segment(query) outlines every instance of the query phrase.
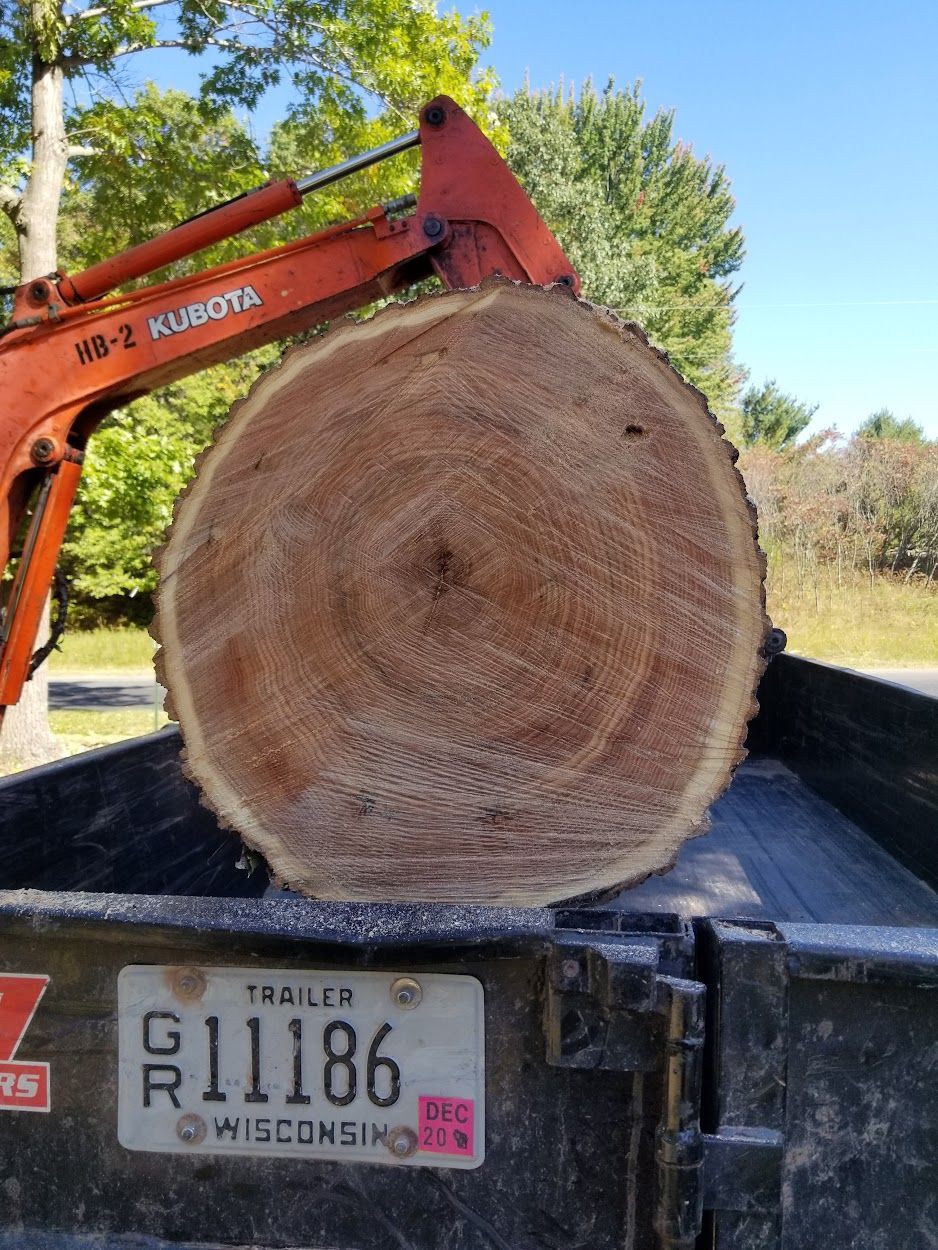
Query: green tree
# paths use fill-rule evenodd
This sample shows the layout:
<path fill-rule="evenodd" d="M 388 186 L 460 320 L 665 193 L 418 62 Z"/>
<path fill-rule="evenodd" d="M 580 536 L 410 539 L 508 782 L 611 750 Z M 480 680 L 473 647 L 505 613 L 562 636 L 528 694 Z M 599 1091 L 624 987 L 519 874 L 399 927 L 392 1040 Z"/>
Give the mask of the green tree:
<path fill-rule="evenodd" d="M 667 349 L 677 367 L 704 392 L 718 412 L 726 413 L 745 374 L 731 357 L 734 291 L 729 282 L 745 255 L 742 231 L 729 225 L 734 203 L 724 168 L 697 157 L 689 146 L 674 137 L 675 114 L 664 110 L 648 120 L 639 85 L 618 91 L 611 81 L 600 94 L 587 82 L 578 98 L 562 89 L 535 92 L 525 87 L 501 103 L 500 112 L 509 129 L 508 161 L 581 274 L 585 296 L 641 323 L 653 339 Z"/>
<path fill-rule="evenodd" d="M 783 392 L 778 388 L 776 380 L 768 380 L 760 387 L 750 387 L 743 396 L 738 424 L 738 437 L 743 446 L 761 445 L 776 450 L 781 450 L 793 444 L 800 434 L 809 424 L 818 406 L 806 404 Z"/>
<path fill-rule="evenodd" d="M 268 89 L 287 82 L 292 87 L 291 126 L 317 128 L 323 149 L 354 137 L 411 127 L 418 105 L 443 90 L 470 108 L 481 108 L 491 92 L 492 76 L 474 68 L 490 34 L 486 17 L 439 13 L 428 0 L 7 0 L 0 5 L 0 222 L 0 255 L 14 280 L 23 281 L 56 271 L 62 257 L 78 268 L 260 182 L 261 160 L 249 133 L 233 119 L 232 109 L 254 109 Z M 201 86 L 192 100 L 148 90 L 127 102 L 127 65 L 139 53 L 176 48 L 197 57 Z M 5 721 L 0 750 L 19 759 L 49 749 L 43 684 L 33 683 L 36 695 Z M 156 464 L 162 454 L 173 479 L 174 436 L 147 444 Z M 111 442 L 117 465 L 122 417 L 117 417 Z"/>
<path fill-rule="evenodd" d="M 377 106 L 393 125 L 412 124 L 415 108 L 438 91 L 446 91 L 468 105 L 483 103 L 492 84 L 489 73 L 475 74 L 478 53 L 488 42 L 488 20 L 477 16 L 464 19 L 454 11 L 440 16 L 428 0 L 126 0 L 92 0 L 83 8 L 69 0 L 7 0 L 0 10 L 0 206 L 16 231 L 22 272 L 55 269 L 58 207 L 70 163 L 129 155 L 143 178 L 150 158 L 168 151 L 158 123 L 150 129 L 128 115 L 143 102 L 125 100 L 127 58 L 155 49 L 183 49 L 197 58 L 202 72 L 198 95 L 190 102 L 195 120 L 217 120 L 233 108 L 254 109 L 269 89 L 287 81 L 294 89 L 290 117 L 339 138 L 366 127 Z M 241 189 L 242 153 L 237 153 L 232 180 L 217 180 L 211 193 L 220 200 Z M 180 168 L 186 186 L 198 181 L 198 170 Z M 131 152 L 126 135 L 130 130 L 138 141 Z M 115 216 L 121 201 L 117 194 L 111 207 Z"/>
<path fill-rule="evenodd" d="M 899 419 L 887 408 L 882 408 L 873 413 L 864 420 L 856 430 L 857 436 L 868 439 L 889 439 L 922 445 L 927 442 L 923 428 L 911 418 Z"/>
<path fill-rule="evenodd" d="M 152 556 L 171 520 L 175 501 L 192 476 L 197 455 L 210 442 L 214 429 L 276 354 L 276 348 L 266 348 L 176 383 L 111 415 L 90 442 L 80 496 L 71 521 L 60 561 L 73 592 L 75 623 L 126 622 L 148 625 L 152 613 L 149 594 L 157 585 Z"/>
<path fill-rule="evenodd" d="M 65 191 L 59 237 L 59 263 L 65 269 L 74 271 L 148 239 L 213 204 L 258 186 L 266 180 L 263 154 L 249 130 L 228 111 L 207 118 L 187 93 L 172 89 L 164 91 L 148 82 L 118 108 L 110 99 L 95 101 L 75 112 L 71 121 L 91 145 L 70 174 Z M 245 239 L 237 238 L 197 258 L 188 258 L 176 265 L 177 272 L 232 258 L 245 250 Z"/>

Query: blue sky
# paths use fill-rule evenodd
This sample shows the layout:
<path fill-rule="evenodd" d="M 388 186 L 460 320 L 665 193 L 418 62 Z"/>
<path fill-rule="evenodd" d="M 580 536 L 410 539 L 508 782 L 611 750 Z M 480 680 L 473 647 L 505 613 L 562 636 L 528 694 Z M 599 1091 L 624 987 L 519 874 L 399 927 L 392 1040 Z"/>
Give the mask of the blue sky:
<path fill-rule="evenodd" d="M 600 0 L 489 0 L 495 38 L 486 59 L 496 67 L 507 90 L 521 84 L 527 70 L 533 85 L 614 76 L 621 85 L 641 77 L 649 109 L 676 108 L 678 135 L 728 168 L 747 242 L 735 350 L 756 383 L 771 375 L 786 390 L 820 405 L 812 427 L 849 429 L 882 405 L 919 422 L 938 438 L 938 92 L 938 2 L 909 0 L 874 5 L 867 0 L 789 0 L 784 4 L 737 0 L 668 0 L 659 3 Z"/>

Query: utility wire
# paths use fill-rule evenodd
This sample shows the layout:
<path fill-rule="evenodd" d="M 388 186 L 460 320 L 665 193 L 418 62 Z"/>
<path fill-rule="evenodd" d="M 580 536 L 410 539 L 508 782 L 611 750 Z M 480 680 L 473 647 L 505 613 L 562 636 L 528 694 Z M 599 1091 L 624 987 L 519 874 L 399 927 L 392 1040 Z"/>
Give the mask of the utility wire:
<path fill-rule="evenodd" d="M 938 305 L 938 299 L 904 299 L 900 300 L 868 300 L 776 303 L 738 303 L 726 302 L 707 305 L 690 303 L 676 304 L 663 304 L 637 303 L 632 305 L 613 307 L 614 312 L 655 311 L 682 311 L 695 312 L 713 310 L 747 311 L 754 309 L 793 309 L 912 306 L 931 306 Z"/>

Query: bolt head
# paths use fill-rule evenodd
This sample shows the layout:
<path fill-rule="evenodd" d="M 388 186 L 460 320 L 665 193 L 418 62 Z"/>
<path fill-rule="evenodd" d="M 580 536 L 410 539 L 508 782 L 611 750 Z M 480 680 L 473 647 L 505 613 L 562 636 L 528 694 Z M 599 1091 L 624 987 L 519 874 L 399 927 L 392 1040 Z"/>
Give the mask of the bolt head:
<path fill-rule="evenodd" d="M 389 1132 L 385 1141 L 391 1154 L 398 1159 L 408 1158 L 416 1152 L 418 1144 L 417 1134 L 409 1126 L 397 1126 Z"/>
<path fill-rule="evenodd" d="M 445 110 L 439 106 L 432 106 L 425 110 L 424 116 L 427 124 L 436 127 L 442 125 L 446 118 Z"/>
<path fill-rule="evenodd" d="M 399 977 L 392 982 L 390 989 L 390 996 L 393 1003 L 401 1010 L 410 1010 L 416 1008 L 422 1000 L 423 991 L 418 981 L 410 977 Z"/>
<path fill-rule="evenodd" d="M 171 974 L 171 987 L 173 995 L 180 999 L 193 1001 L 201 999 L 207 989 L 207 979 L 204 973 L 198 968 L 190 966 L 184 966 L 174 970 Z"/>
<path fill-rule="evenodd" d="M 787 636 L 784 630 L 776 627 L 771 630 L 764 645 L 764 654 L 769 657 L 775 656 L 783 651 L 787 645 Z"/>
<path fill-rule="evenodd" d="M 192 1113 L 181 1116 L 176 1125 L 177 1137 L 186 1144 L 199 1144 L 205 1139 L 207 1132 L 207 1125 L 200 1115 Z"/>
<path fill-rule="evenodd" d="M 444 231 L 444 226 L 442 221 L 434 217 L 428 217 L 424 222 L 423 228 L 425 235 L 429 238 L 438 238 Z"/>
<path fill-rule="evenodd" d="M 54 456 L 56 450 L 54 441 L 46 436 L 35 440 L 31 447 L 30 452 L 32 458 L 35 463 L 40 464 L 48 463 Z"/>
<path fill-rule="evenodd" d="M 574 979 L 580 974 L 580 964 L 578 960 L 572 959 L 565 959 L 562 964 L 562 972 L 564 977 L 568 979 Z"/>

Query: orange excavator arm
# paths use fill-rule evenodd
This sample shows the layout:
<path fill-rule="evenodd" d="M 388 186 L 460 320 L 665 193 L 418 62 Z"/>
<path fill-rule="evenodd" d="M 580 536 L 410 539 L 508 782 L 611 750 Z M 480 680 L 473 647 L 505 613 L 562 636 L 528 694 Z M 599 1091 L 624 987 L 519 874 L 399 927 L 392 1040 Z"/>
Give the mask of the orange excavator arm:
<path fill-rule="evenodd" d="M 449 288 L 471 287 L 493 274 L 539 285 L 561 282 L 578 290 L 578 279 L 567 258 L 500 156 L 465 113 L 448 97 L 438 97 L 421 111 L 419 130 L 306 179 L 277 181 L 216 208 L 75 276 L 55 275 L 24 284 L 15 291 L 12 320 L 0 334 L 0 568 L 8 568 L 13 545 L 30 515 L 0 624 L 0 712 L 18 700 L 32 667 L 36 635 L 78 484 L 86 440 L 109 411 L 169 382 L 360 307 L 434 274 Z M 159 285 L 110 296 L 109 292 L 298 205 L 304 196 L 370 164 L 420 144 L 421 193 L 285 245 Z"/>

